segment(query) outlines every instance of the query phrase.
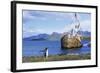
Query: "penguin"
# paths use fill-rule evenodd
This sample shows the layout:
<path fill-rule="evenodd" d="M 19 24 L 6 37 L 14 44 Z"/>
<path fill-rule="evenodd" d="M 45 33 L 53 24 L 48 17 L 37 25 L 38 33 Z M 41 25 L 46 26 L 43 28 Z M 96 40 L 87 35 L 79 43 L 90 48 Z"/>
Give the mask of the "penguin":
<path fill-rule="evenodd" d="M 46 48 L 40 51 L 43 52 L 43 55 L 46 59 L 48 56 L 48 48 Z"/>
<path fill-rule="evenodd" d="M 44 57 L 47 58 L 48 56 L 48 48 L 45 48 L 44 51 Z"/>

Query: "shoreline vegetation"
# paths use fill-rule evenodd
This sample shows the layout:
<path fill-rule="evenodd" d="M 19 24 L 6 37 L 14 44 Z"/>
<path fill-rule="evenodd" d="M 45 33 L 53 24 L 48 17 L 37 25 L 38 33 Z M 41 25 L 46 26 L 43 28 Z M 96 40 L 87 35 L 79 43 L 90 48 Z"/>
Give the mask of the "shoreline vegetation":
<path fill-rule="evenodd" d="M 89 36 L 84 36 L 83 35 L 82 40 L 87 40 L 91 41 L 91 37 Z"/>
<path fill-rule="evenodd" d="M 36 62 L 45 62 L 54 61 L 58 61 L 71 60 L 87 60 L 91 59 L 91 54 L 89 53 L 85 53 L 87 54 L 80 54 L 82 55 L 78 54 L 72 54 L 62 55 L 64 54 L 58 55 L 50 55 L 46 58 L 43 56 L 35 56 L 25 57 L 27 56 L 22 57 L 22 61 L 23 63 Z"/>

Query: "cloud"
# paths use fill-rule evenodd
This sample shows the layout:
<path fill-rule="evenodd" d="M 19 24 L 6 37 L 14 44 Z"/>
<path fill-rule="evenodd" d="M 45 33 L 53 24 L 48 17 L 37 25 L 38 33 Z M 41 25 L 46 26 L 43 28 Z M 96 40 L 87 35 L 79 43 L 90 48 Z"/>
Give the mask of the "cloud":
<path fill-rule="evenodd" d="M 35 11 L 23 11 L 23 21 L 24 23 L 28 21 L 31 21 L 35 19 L 42 20 L 46 20 L 46 18 L 41 16 L 38 14 L 37 15 Z"/>
<path fill-rule="evenodd" d="M 47 11 L 40 11 L 36 10 L 38 11 L 34 10 L 24 10 L 23 13 L 23 19 L 27 21 L 27 20 L 31 21 L 29 20 L 39 19 L 37 20 L 42 20 L 51 19 L 49 18 L 53 19 L 58 20 L 58 21 L 63 19 L 70 20 L 68 19 L 75 21 L 75 12 L 63 12 L 57 11 L 59 12 Z M 78 19 L 83 20 L 84 19 L 86 19 L 91 16 L 90 15 L 89 13 L 77 13 L 77 15 Z"/>
<path fill-rule="evenodd" d="M 89 20 L 83 20 L 85 21 L 80 21 L 80 30 L 85 31 L 89 31 L 90 33 L 91 29 L 91 21 Z M 63 32 L 67 32 L 74 28 L 77 23 L 76 21 L 75 23 L 66 25 L 63 30 Z"/>
<path fill-rule="evenodd" d="M 91 31 L 91 21 L 90 20 L 86 20 L 82 22 L 81 25 L 81 29 L 84 31 Z"/>
<path fill-rule="evenodd" d="M 32 36 L 33 35 L 37 35 L 41 33 L 44 33 L 44 30 L 42 29 L 32 27 L 34 28 L 32 28 L 24 27 L 23 30 L 23 38 Z"/>
<path fill-rule="evenodd" d="M 69 18 L 73 19 L 73 17 L 74 13 L 69 12 L 71 13 L 65 12 L 57 12 L 43 11 L 37 11 L 31 10 L 33 11 L 23 11 L 23 19 L 31 20 L 36 19 L 46 20 L 48 18 L 55 18 L 55 20 L 69 19 Z"/>

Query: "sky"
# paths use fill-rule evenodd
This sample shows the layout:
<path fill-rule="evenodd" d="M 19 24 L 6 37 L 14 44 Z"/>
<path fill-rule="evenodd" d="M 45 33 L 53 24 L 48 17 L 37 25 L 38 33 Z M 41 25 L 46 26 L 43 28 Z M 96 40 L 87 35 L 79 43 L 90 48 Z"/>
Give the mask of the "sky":
<path fill-rule="evenodd" d="M 58 12 L 44 11 L 28 10 L 23 10 L 22 19 L 23 19 L 22 23 L 23 21 L 22 26 L 23 24 L 23 37 L 26 38 L 24 37 L 29 37 L 34 35 L 43 34 L 41 33 L 52 34 L 54 32 L 56 32 L 61 33 L 70 31 L 75 25 L 76 24 L 78 24 L 78 22 L 75 18 L 75 13 L 77 14 L 77 18 L 80 22 L 81 25 L 80 26 L 81 30 L 84 31 L 89 31 L 90 33 L 91 27 L 91 14 L 89 13 L 84 13 L 68 12 Z"/>

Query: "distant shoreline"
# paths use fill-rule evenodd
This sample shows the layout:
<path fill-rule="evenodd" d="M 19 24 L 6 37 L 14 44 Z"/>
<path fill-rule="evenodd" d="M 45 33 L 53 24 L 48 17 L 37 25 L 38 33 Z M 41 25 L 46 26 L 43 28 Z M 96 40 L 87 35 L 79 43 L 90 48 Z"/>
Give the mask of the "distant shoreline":
<path fill-rule="evenodd" d="M 60 39 L 52 39 L 54 40 L 48 39 L 40 38 L 36 39 L 32 38 L 33 39 L 28 39 L 28 41 L 60 41 Z M 91 41 L 91 37 L 89 36 L 84 36 L 83 35 L 82 40 L 87 40 Z M 27 39 L 22 39 L 25 40 Z"/>

